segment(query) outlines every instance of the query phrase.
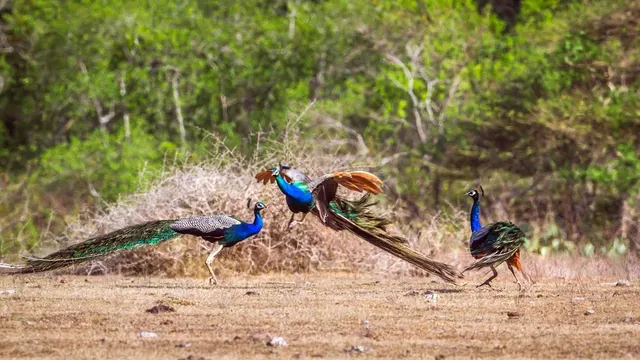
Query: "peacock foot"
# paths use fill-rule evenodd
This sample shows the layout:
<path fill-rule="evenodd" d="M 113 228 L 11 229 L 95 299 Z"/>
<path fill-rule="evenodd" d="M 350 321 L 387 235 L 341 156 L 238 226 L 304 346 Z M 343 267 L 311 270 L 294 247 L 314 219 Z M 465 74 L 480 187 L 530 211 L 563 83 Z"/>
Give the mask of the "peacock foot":
<path fill-rule="evenodd" d="M 486 285 L 487 286 L 491 288 L 492 288 L 491 283 L 490 285 L 490 281 L 486 281 L 476 286 L 476 288 L 478 288 Z"/>
<path fill-rule="evenodd" d="M 297 221 L 293 221 L 288 225 L 287 230 L 289 231 L 295 226 L 296 226 L 298 222 Z"/>

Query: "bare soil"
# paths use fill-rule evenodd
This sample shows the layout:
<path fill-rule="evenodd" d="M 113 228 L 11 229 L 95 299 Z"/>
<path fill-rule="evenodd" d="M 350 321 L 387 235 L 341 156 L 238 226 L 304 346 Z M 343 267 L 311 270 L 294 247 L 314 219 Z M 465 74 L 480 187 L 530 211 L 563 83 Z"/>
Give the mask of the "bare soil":
<path fill-rule="evenodd" d="M 503 274 L 492 288 L 474 288 L 480 279 L 467 280 L 456 286 L 439 283 L 428 278 L 391 276 L 375 274 L 315 273 L 225 277 L 219 286 L 209 286 L 204 280 L 109 276 L 42 276 L 0 277 L 0 358 L 123 358 L 134 359 L 319 358 L 332 359 L 358 357 L 444 359 L 455 358 L 640 358 L 640 288 L 636 282 L 628 286 L 615 286 L 616 279 L 581 280 L 556 278 L 541 280 L 522 292 Z M 283 337 L 289 346 L 283 347 L 266 345 L 270 337 Z M 146 311 L 157 305 L 167 305 L 154 314 Z M 141 337 L 143 331 L 154 333 L 158 337 Z"/>

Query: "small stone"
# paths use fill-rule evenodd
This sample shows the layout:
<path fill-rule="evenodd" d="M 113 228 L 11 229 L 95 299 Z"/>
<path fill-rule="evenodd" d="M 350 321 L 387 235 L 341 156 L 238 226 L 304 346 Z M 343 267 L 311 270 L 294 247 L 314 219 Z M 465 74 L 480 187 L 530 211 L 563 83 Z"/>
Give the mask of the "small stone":
<path fill-rule="evenodd" d="M 631 282 L 627 280 L 618 280 L 615 284 L 615 286 L 626 287 L 631 286 Z"/>
<path fill-rule="evenodd" d="M 423 292 L 423 294 L 422 295 L 431 303 L 435 305 L 437 301 L 438 298 L 438 294 L 432 291 L 426 290 L 428 291 Z"/>
<path fill-rule="evenodd" d="M 593 308 L 589 308 L 585 311 L 584 315 L 591 315 L 595 313 L 595 310 Z"/>
<path fill-rule="evenodd" d="M 273 337 L 269 339 L 266 344 L 269 346 L 278 347 L 284 347 L 289 346 L 283 337 Z"/>
<path fill-rule="evenodd" d="M 583 297 L 574 297 L 572 300 L 575 302 L 580 302 L 585 300 L 585 298 Z"/>
<path fill-rule="evenodd" d="M 16 293 L 16 290 L 14 289 L 7 289 L 5 290 L 0 290 L 0 295 L 12 295 Z"/>
<path fill-rule="evenodd" d="M 193 355 L 187 355 L 189 356 L 182 358 L 177 359 L 180 360 L 207 360 L 204 357 L 200 356 L 201 357 L 196 357 Z"/>
<path fill-rule="evenodd" d="M 185 343 L 180 343 L 175 345 L 176 348 L 187 348 L 191 347 L 192 344 L 189 342 L 183 342 Z"/>
<path fill-rule="evenodd" d="M 254 291 L 248 291 L 244 294 L 250 296 L 256 295 L 258 295 L 260 294 Z"/>
<path fill-rule="evenodd" d="M 144 338 L 158 338 L 158 335 L 154 332 L 146 331 L 142 331 L 138 333 L 138 336 Z"/>
<path fill-rule="evenodd" d="M 349 348 L 344 349 L 344 352 L 349 353 L 354 353 L 352 352 L 359 353 L 364 353 L 370 350 L 368 348 L 364 346 L 359 345 L 357 346 L 352 346 Z"/>
<path fill-rule="evenodd" d="M 146 310 L 147 313 L 157 314 L 167 312 L 175 312 L 175 309 L 172 307 L 167 305 L 161 304 L 159 305 L 153 306 L 153 307 Z"/>
<path fill-rule="evenodd" d="M 403 296 L 414 296 L 420 294 L 420 292 L 415 290 L 410 290 L 406 292 L 405 292 Z"/>
<path fill-rule="evenodd" d="M 519 312 L 512 311 L 508 311 L 507 314 L 507 315 L 509 319 L 513 319 L 518 318 L 522 316 Z"/>
<path fill-rule="evenodd" d="M 164 320 L 159 324 L 164 325 L 169 325 L 173 324 L 173 321 L 169 319 L 165 320 Z"/>

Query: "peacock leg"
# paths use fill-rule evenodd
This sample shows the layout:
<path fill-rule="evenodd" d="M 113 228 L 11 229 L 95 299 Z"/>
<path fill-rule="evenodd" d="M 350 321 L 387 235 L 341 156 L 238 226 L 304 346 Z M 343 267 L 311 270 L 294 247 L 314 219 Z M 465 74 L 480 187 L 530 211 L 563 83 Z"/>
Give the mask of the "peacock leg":
<path fill-rule="evenodd" d="M 212 263 L 215 257 L 224 247 L 223 245 L 219 244 L 217 244 L 218 246 L 212 250 L 210 254 L 207 258 L 205 263 L 211 275 L 209 279 L 209 283 L 212 285 L 217 285 L 218 281 L 211 266 Z"/>
<path fill-rule="evenodd" d="M 493 275 L 481 284 L 476 287 L 480 287 L 486 285 L 490 287 L 491 287 L 490 282 L 498 276 L 498 274 L 494 266 L 492 264 L 490 267 L 493 272 Z"/>
<path fill-rule="evenodd" d="M 507 265 L 509 269 L 513 275 L 515 279 L 517 284 L 518 284 L 518 290 L 522 290 L 523 287 L 516 275 L 515 271 L 514 271 L 512 265 L 507 263 Z"/>
<path fill-rule="evenodd" d="M 294 220 L 294 218 L 295 214 L 293 214 L 287 226 L 288 230 L 290 230 L 296 225 L 303 222 L 305 219 L 308 213 L 303 213 L 303 215 L 301 219 L 299 220 Z"/>
<path fill-rule="evenodd" d="M 292 230 L 290 229 L 294 226 L 292 224 L 296 223 L 294 222 L 296 221 L 292 221 L 295 219 L 296 215 L 296 213 L 292 213 L 291 215 L 291 219 L 289 219 L 289 222 L 287 224 L 287 229 Z"/>

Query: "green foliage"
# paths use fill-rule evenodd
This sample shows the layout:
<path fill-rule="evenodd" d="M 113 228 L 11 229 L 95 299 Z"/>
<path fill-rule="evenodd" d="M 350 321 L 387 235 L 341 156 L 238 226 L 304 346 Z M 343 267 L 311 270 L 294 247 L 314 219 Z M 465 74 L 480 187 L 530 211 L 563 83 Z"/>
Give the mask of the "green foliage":
<path fill-rule="evenodd" d="M 132 131 L 131 135 L 135 142 L 130 142 L 125 139 L 123 131 L 113 134 L 104 134 L 99 131 L 94 131 L 85 141 L 74 137 L 68 142 L 46 150 L 40 157 L 41 163 L 37 171 L 32 174 L 32 182 L 36 183 L 39 188 L 54 192 L 62 189 L 82 193 L 86 196 L 90 196 L 90 189 L 95 189 L 92 193 L 106 201 L 115 201 L 120 194 L 132 192 L 139 189 L 144 189 L 149 180 L 155 179 L 156 175 L 161 168 L 165 157 L 172 158 L 177 150 L 177 145 L 167 141 L 160 142 L 149 134 L 136 127 Z"/>

